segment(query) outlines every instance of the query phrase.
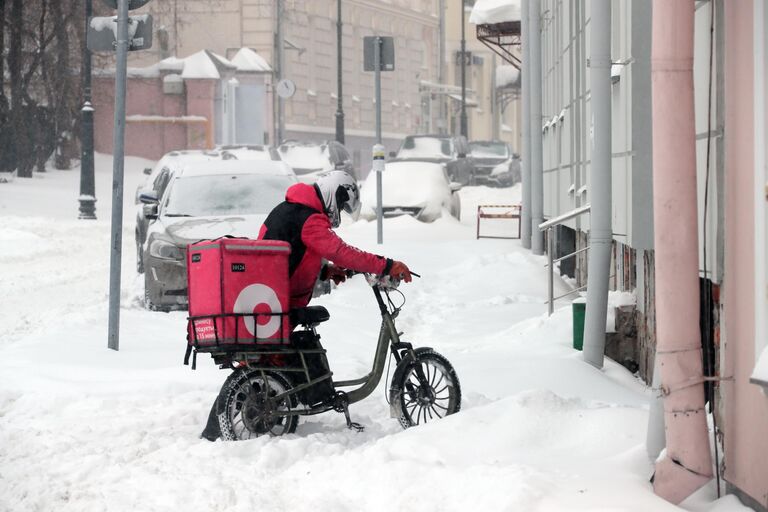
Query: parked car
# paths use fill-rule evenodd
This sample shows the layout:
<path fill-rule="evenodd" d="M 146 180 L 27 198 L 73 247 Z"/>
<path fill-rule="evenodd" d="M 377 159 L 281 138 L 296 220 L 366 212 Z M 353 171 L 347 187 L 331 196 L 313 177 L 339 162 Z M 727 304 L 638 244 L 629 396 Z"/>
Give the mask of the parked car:
<path fill-rule="evenodd" d="M 237 145 L 235 146 L 219 146 L 212 150 L 190 150 L 172 151 L 163 156 L 153 168 L 147 168 L 143 171 L 147 176 L 143 184 L 138 187 L 135 194 L 135 202 L 139 205 L 141 193 L 148 193 L 158 198 L 162 196 L 171 177 L 177 169 L 194 162 L 221 162 L 231 160 L 239 160 L 258 161 L 267 160 L 280 161 L 279 153 L 273 147 L 266 145 Z M 136 216 L 135 239 L 137 251 L 137 270 L 140 274 L 144 271 L 142 247 L 146 239 L 148 220 L 144 216 L 144 208 L 138 207 Z"/>
<path fill-rule="evenodd" d="M 495 140 L 491 141 L 473 141 L 469 143 L 474 162 L 474 183 L 479 184 L 485 184 L 503 187 L 511 186 L 520 181 L 521 177 L 521 163 L 519 155 L 513 153 L 508 144 L 502 141 Z"/>
<path fill-rule="evenodd" d="M 227 235 L 256 238 L 267 214 L 284 199 L 286 189 L 297 181 L 293 172 L 284 162 L 227 160 L 208 162 L 192 162 L 178 169 L 172 174 L 161 198 L 148 191 L 141 195 L 145 217 L 150 220 L 146 241 L 143 246 L 143 259 L 145 267 L 145 304 L 150 310 L 183 308 L 187 306 L 186 248 L 189 243 L 204 239 L 212 239 Z"/>
<path fill-rule="evenodd" d="M 457 192 L 462 188 L 462 184 L 450 181 L 445 163 L 418 161 L 403 161 L 388 162 L 382 175 L 382 212 L 385 218 L 401 215 L 410 215 L 421 221 L 432 222 L 442 215 L 443 210 L 447 210 L 453 217 L 460 218 L 461 206 L 460 197 Z M 371 172 L 363 185 L 361 193 L 361 217 L 368 220 L 376 219 L 376 172 Z"/>
<path fill-rule="evenodd" d="M 449 180 L 464 185 L 470 184 L 473 172 L 473 164 L 467 141 L 463 136 L 455 137 L 444 135 L 410 135 L 405 137 L 398 151 L 394 153 L 390 153 L 391 161 L 414 161 L 440 163 L 445 164 Z"/>
<path fill-rule="evenodd" d="M 280 158 L 291 166 L 300 181 L 307 183 L 314 183 L 321 172 L 332 170 L 343 170 L 355 177 L 352 160 L 348 151 L 343 145 L 336 141 L 327 141 L 319 143 L 287 140 L 277 148 Z"/>

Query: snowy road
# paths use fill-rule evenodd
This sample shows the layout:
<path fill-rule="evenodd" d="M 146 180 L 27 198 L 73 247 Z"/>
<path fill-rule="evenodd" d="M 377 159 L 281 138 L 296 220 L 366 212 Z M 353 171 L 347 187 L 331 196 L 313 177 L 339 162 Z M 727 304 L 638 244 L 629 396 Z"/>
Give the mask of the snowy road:
<path fill-rule="evenodd" d="M 363 248 L 401 259 L 425 277 L 403 288 L 408 301 L 397 324 L 409 342 L 434 348 L 454 362 L 465 394 L 461 413 L 439 422 L 403 431 L 389 416 L 383 385 L 371 397 L 351 408 L 353 419 L 367 426 L 361 435 L 346 430 L 342 416 L 331 413 L 300 422 L 296 435 L 237 443 L 211 443 L 197 439 L 211 402 L 226 375 L 202 357 L 195 372 L 183 365 L 185 313 L 150 313 L 141 308 L 142 283 L 135 271 L 132 203 L 125 206 L 121 351 L 106 350 L 109 225 L 110 159 L 98 157 L 98 222 L 76 221 L 77 172 L 54 172 L 0 186 L 0 493 L 0 512 L 11 511 L 325 511 L 446 511 L 681 510 L 653 496 L 648 480 L 653 469 L 644 448 L 649 390 L 619 366 L 607 360 L 604 372 L 590 367 L 570 346 L 570 310 L 564 303 L 550 319 L 546 316 L 544 259 L 522 249 L 518 241 L 474 239 L 474 204 L 518 201 L 519 190 L 464 189 L 462 222 L 444 218 L 427 225 L 405 217 L 385 221 L 385 246 L 375 245 L 375 223 L 359 222 L 341 227 L 342 236 Z M 317 302 L 329 308 L 332 317 L 320 330 L 337 378 L 359 377 L 370 369 L 380 319 L 370 289 L 358 277 Z M 743 510 L 732 497 L 713 502 L 711 486 L 690 498 L 684 509 L 715 511 Z M 128 159 L 125 196 L 130 200 L 147 161 Z"/>

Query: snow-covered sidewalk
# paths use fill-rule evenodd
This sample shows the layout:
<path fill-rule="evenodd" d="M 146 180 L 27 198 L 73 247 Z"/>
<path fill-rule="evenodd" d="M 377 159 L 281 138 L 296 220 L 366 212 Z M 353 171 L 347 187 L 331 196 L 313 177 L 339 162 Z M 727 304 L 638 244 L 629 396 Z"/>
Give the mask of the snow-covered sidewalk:
<path fill-rule="evenodd" d="M 455 365 L 464 395 L 461 413 L 405 432 L 389 415 L 384 382 L 372 396 L 351 408 L 352 418 L 368 427 L 360 435 L 345 429 L 343 416 L 331 413 L 301 421 L 295 435 L 236 443 L 211 443 L 197 439 L 211 403 L 226 375 L 202 357 L 195 372 L 181 364 L 185 345 L 185 313 L 152 313 L 141 308 L 142 282 L 135 270 L 132 197 L 147 161 L 131 158 L 127 164 L 120 352 L 106 349 L 109 227 L 110 159 L 98 157 L 98 221 L 76 221 L 78 172 L 54 172 L 0 186 L 0 439 L 0 511 L 292 511 L 603 510 L 652 511 L 681 510 L 655 497 L 648 482 L 653 469 L 644 447 L 649 390 L 622 367 L 608 360 L 603 371 L 591 368 L 571 346 L 571 309 L 565 304 L 547 318 L 545 260 L 521 248 L 517 240 L 475 240 L 474 204 L 518 202 L 520 189 L 470 188 L 463 190 L 462 222 L 447 217 L 426 225 L 405 217 L 386 220 L 383 247 L 375 245 L 375 223 L 359 222 L 342 226 L 341 236 L 360 247 L 404 260 L 423 278 L 401 288 L 408 300 L 397 323 L 407 341 L 436 349 Z M 356 278 L 316 301 L 329 309 L 332 318 L 320 330 L 337 378 L 354 378 L 370 370 L 380 319 L 372 294 L 361 278 Z M 714 502 L 712 485 L 689 499 L 684 509 L 706 511 L 743 510 L 733 496 Z"/>

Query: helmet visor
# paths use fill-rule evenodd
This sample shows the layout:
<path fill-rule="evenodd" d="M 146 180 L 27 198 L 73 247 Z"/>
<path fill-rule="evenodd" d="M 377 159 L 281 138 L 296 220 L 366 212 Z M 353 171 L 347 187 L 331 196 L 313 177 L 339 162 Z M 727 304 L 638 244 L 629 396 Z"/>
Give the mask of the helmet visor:
<path fill-rule="evenodd" d="M 345 211 L 353 217 L 353 219 L 357 220 L 361 207 L 359 190 L 357 186 L 353 184 L 343 186 L 347 194 L 347 200 L 343 202 L 343 210 Z"/>

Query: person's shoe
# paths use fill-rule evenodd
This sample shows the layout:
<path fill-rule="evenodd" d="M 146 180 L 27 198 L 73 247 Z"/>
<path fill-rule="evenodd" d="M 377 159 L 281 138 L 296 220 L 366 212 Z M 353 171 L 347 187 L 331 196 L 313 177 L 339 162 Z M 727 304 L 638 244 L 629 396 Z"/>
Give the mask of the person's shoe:
<path fill-rule="evenodd" d="M 217 432 L 211 432 L 206 429 L 200 434 L 199 438 L 207 440 L 211 442 L 215 442 L 220 436 L 221 435 Z"/>

